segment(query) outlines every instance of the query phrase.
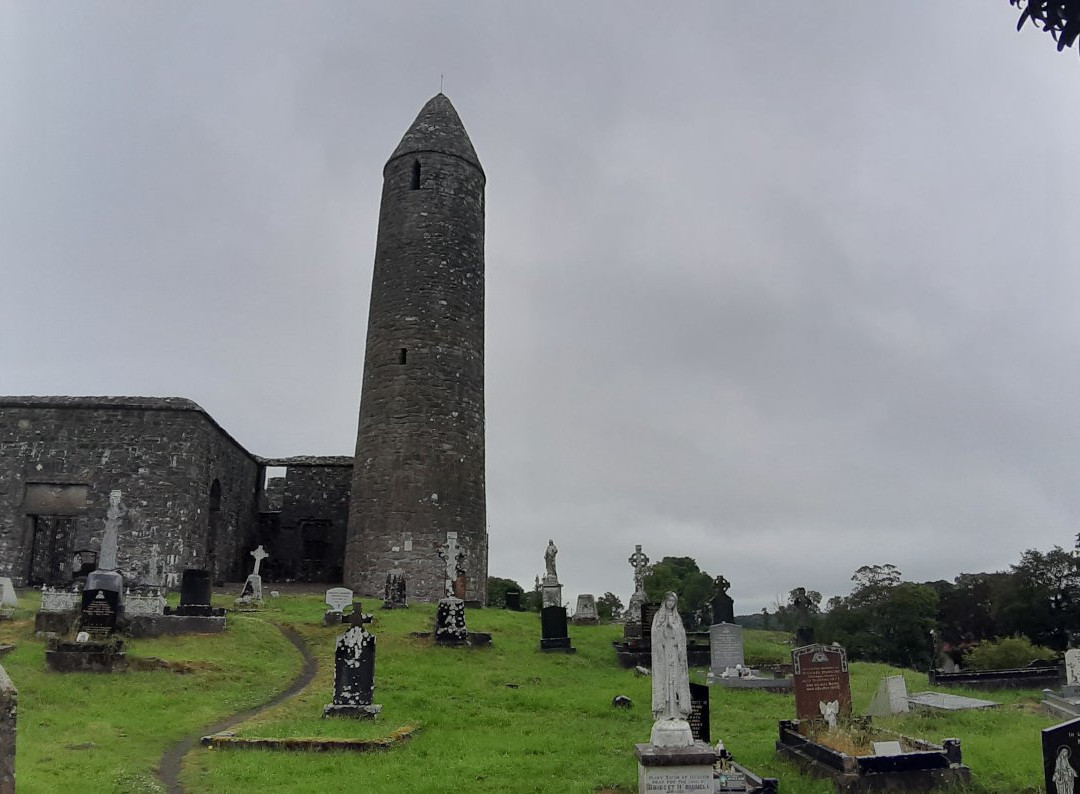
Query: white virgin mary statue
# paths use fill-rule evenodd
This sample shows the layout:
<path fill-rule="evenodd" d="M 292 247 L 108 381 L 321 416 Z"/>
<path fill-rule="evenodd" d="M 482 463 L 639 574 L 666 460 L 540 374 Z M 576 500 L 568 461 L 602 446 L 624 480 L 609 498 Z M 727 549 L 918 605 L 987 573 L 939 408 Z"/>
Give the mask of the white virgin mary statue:
<path fill-rule="evenodd" d="M 692 732 L 687 719 L 691 712 L 685 631 L 677 609 L 677 597 L 674 592 L 668 592 L 654 617 L 651 630 L 652 656 L 652 711 L 655 721 L 652 729 L 651 742 L 656 747 L 673 747 L 690 746 L 694 744 Z"/>

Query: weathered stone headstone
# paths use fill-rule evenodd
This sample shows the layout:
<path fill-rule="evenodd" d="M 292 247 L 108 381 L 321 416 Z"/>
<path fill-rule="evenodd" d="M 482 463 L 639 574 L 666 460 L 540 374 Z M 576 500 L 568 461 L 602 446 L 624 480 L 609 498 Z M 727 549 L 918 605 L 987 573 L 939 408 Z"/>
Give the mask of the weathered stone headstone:
<path fill-rule="evenodd" d="M 345 608 L 351 604 L 353 600 L 354 594 L 351 589 L 343 587 L 329 588 L 325 593 L 325 603 L 330 607 L 330 611 L 339 613 L 343 613 Z"/>
<path fill-rule="evenodd" d="M 1065 651 L 1064 657 L 1064 661 L 1066 677 L 1066 684 L 1071 685 L 1080 684 L 1080 649 L 1075 648 L 1071 648 Z"/>
<path fill-rule="evenodd" d="M 1074 794 L 1079 787 L 1075 781 L 1080 774 L 1080 718 L 1041 730 L 1045 790 L 1047 794 Z"/>
<path fill-rule="evenodd" d="M 571 646 L 571 640 L 568 635 L 566 609 L 561 606 L 546 606 L 541 609 L 542 635 L 540 646 L 542 651 L 559 651 L 573 654 L 577 650 Z"/>
<path fill-rule="evenodd" d="M 883 678 L 876 693 L 869 706 L 867 714 L 871 716 L 886 716 L 903 713 L 907 713 L 910 709 L 906 682 L 902 674 Z"/>
<path fill-rule="evenodd" d="M 509 590 L 505 592 L 505 609 L 512 611 L 521 611 L 521 595 L 520 591 L 514 590 Z"/>
<path fill-rule="evenodd" d="M 16 731 L 17 709 L 17 691 L 4 668 L 0 666 L 0 794 L 15 794 Z"/>
<path fill-rule="evenodd" d="M 727 669 L 745 665 L 745 659 L 742 627 L 736 624 L 728 623 L 720 623 L 710 626 L 710 666 L 713 676 L 722 676 Z"/>
<path fill-rule="evenodd" d="M 11 608 L 17 607 L 18 603 L 17 595 L 13 584 L 11 578 L 7 577 L 0 577 L 0 607 Z"/>
<path fill-rule="evenodd" d="M 438 602 L 434 635 L 436 644 L 455 646 L 465 644 L 469 638 L 465 618 L 465 606 L 463 600 L 452 597 L 445 597 Z"/>
<path fill-rule="evenodd" d="M 373 703 L 375 665 L 376 657 L 376 637 L 366 630 L 365 625 L 371 621 L 371 616 L 364 614 L 358 603 L 351 616 L 351 627 L 337 639 L 335 650 L 335 674 L 333 703 L 324 707 L 324 716 L 348 716 L 360 718 L 374 718 L 381 710 L 381 705 Z"/>
<path fill-rule="evenodd" d="M 893 741 L 872 742 L 873 754 L 877 756 L 896 756 L 904 754 L 901 742 L 893 740 Z"/>
<path fill-rule="evenodd" d="M 387 609 L 404 608 L 408 607 L 407 588 L 405 573 L 403 569 L 393 569 L 387 573 L 385 584 L 383 608 Z"/>
<path fill-rule="evenodd" d="M 688 719 L 694 740 L 711 744 L 710 709 L 710 688 L 706 685 L 690 682 L 689 687 L 691 703 L 691 711 Z"/>
<path fill-rule="evenodd" d="M 261 604 L 263 600 L 262 583 L 260 572 L 261 562 L 269 556 L 261 544 L 249 554 L 255 559 L 253 572 L 247 577 L 241 593 L 237 600 L 237 604 Z"/>
<path fill-rule="evenodd" d="M 457 542 L 457 532 L 449 531 L 446 535 L 446 542 L 438 551 L 439 556 L 443 559 L 445 568 L 444 581 L 444 590 L 447 598 L 460 598 L 456 592 L 465 586 L 466 552 Z"/>
<path fill-rule="evenodd" d="M 648 556 L 643 553 L 641 544 L 636 544 L 634 553 L 627 559 L 634 571 L 634 590 L 627 607 L 626 614 L 626 625 L 625 636 L 630 637 L 641 636 L 641 606 L 647 601 L 643 583 L 649 561 Z"/>
<path fill-rule="evenodd" d="M 830 712 L 840 721 L 850 720 L 852 709 L 848 664 L 845 650 L 837 645 L 827 646 L 816 644 L 792 649 L 794 690 L 796 703 L 796 717 L 800 720 L 814 720 L 827 719 Z M 835 710 L 828 709 L 832 703 L 836 704 Z"/>
<path fill-rule="evenodd" d="M 596 600 L 594 594 L 582 594 L 578 596 L 576 608 L 573 618 L 574 624 L 589 625 L 594 625 L 599 623 L 599 617 L 597 609 Z"/>

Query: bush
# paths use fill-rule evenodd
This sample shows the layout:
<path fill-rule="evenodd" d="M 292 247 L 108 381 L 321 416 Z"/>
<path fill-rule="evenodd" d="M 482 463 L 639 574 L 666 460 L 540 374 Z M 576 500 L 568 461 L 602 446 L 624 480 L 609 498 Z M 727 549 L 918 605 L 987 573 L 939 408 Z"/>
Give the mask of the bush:
<path fill-rule="evenodd" d="M 1035 659 L 1053 659 L 1058 655 L 1049 648 L 1035 645 L 1026 637 L 1019 635 L 995 640 L 983 640 L 964 656 L 964 666 L 968 669 L 976 670 L 1007 669 L 1026 667 Z"/>

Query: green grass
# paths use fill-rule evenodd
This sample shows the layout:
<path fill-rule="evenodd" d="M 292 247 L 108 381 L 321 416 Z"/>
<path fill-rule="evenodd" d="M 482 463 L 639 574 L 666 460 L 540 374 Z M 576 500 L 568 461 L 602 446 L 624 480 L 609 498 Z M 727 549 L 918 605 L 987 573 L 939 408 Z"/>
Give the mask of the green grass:
<path fill-rule="evenodd" d="M 420 603 L 406 610 L 375 611 L 378 646 L 375 699 L 384 709 L 375 722 L 320 717 L 332 694 L 334 640 L 343 627 L 323 627 L 320 596 L 288 596 L 270 601 L 259 615 L 231 615 L 227 633 L 130 642 L 129 654 L 204 662 L 196 672 L 184 675 L 162 670 L 109 675 L 45 673 L 43 643 L 33 638 L 31 611 L 24 606 L 15 622 L 0 624 L 2 639 L 19 645 L 3 662 L 20 691 L 18 770 L 20 792 L 51 792 L 73 787 L 104 792 L 155 792 L 153 773 L 163 751 L 178 740 L 284 689 L 300 669 L 300 656 L 270 623 L 289 623 L 303 635 L 321 663 L 317 678 L 302 694 L 232 729 L 240 737 L 377 737 L 409 724 L 417 729 L 413 739 L 389 751 L 369 753 L 310 753 L 197 749 L 186 758 L 184 784 L 196 792 L 401 792 L 467 790 L 477 792 L 631 792 L 637 784 L 633 744 L 649 740 L 650 680 L 618 667 L 610 641 L 622 633 L 618 625 L 570 627 L 577 655 L 541 654 L 537 614 L 471 609 L 468 627 L 495 635 L 489 649 L 444 649 L 408 633 L 431 630 L 435 608 Z M 1041 775 L 1039 730 L 1056 722 L 1038 711 L 1038 691 L 1023 690 L 981 694 L 1005 704 L 992 711 L 902 716 L 875 720 L 876 724 L 936 742 L 958 736 L 976 781 L 972 793 L 1035 791 Z M 712 688 L 712 733 L 725 741 L 738 760 L 761 773 L 781 778 L 781 791 L 814 794 L 832 792 L 832 784 L 803 777 L 774 753 L 778 720 L 794 716 L 793 696 Z M 911 693 L 928 689 L 925 675 L 880 665 L 852 664 L 852 691 L 857 714 L 865 711 L 883 675 L 904 673 Z M 759 661 L 782 661 L 789 655 L 781 633 L 745 631 L 747 657 Z M 621 693 L 634 699 L 632 711 L 613 710 L 610 700 Z"/>
<path fill-rule="evenodd" d="M 229 630 L 222 634 L 129 641 L 127 655 L 202 662 L 199 673 L 180 674 L 166 670 L 136 671 L 110 675 L 86 673 L 58 674 L 45 671 L 44 642 L 34 638 L 33 618 L 36 596 L 26 593 L 13 621 L 0 624 L 0 638 L 17 646 L 2 662 L 18 689 L 17 770 L 19 792 L 26 794 L 76 790 L 103 792 L 149 792 L 161 790 L 153 773 L 166 747 L 228 715 L 269 699 L 299 672 L 301 661 L 291 644 L 273 626 L 261 620 L 229 616 Z"/>

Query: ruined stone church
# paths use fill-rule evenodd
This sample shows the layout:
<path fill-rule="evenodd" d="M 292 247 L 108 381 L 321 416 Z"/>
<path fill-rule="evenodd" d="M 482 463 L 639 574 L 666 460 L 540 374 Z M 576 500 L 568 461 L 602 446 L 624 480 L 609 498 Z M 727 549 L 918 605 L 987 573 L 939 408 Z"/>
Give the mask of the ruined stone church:
<path fill-rule="evenodd" d="M 120 522 L 118 566 L 129 583 L 176 588 L 184 568 L 209 569 L 217 582 L 242 580 L 250 566 L 249 551 L 261 543 L 270 553 L 262 572 L 269 581 L 342 582 L 363 594 L 380 594 L 388 571 L 404 571 L 410 597 L 429 600 L 444 596 L 448 571 L 466 580 L 466 600 L 483 602 L 486 594 L 488 539 L 486 525 L 484 412 L 484 172 L 454 106 L 441 92 L 426 103 L 385 165 L 368 326 L 355 457 L 264 458 L 246 449 L 197 404 L 184 398 L 32 396 L 0 398 L 0 573 L 23 585 L 65 585 L 95 567 L 106 518 Z"/>

